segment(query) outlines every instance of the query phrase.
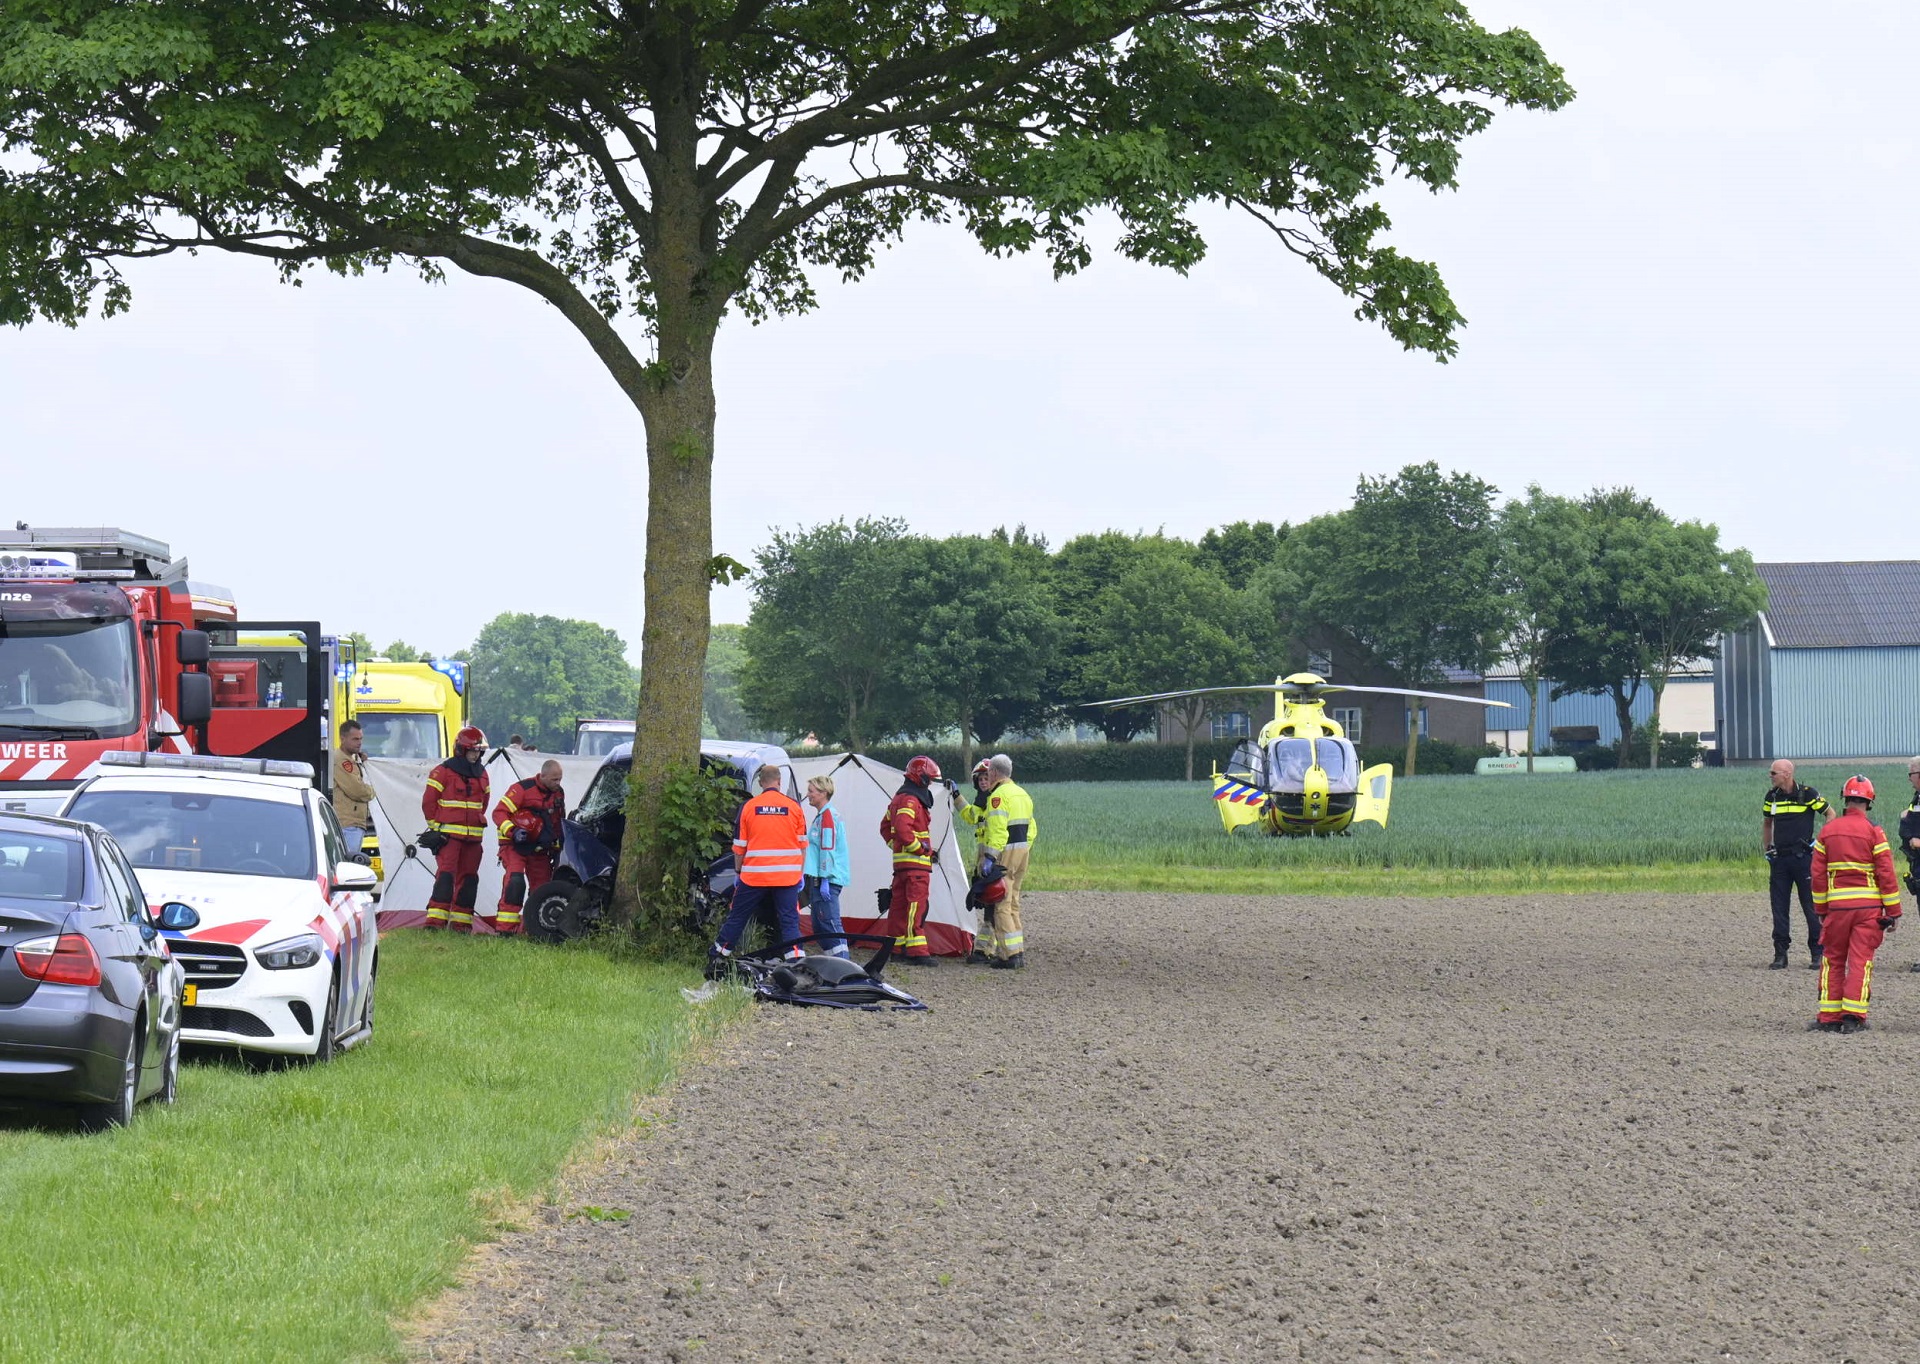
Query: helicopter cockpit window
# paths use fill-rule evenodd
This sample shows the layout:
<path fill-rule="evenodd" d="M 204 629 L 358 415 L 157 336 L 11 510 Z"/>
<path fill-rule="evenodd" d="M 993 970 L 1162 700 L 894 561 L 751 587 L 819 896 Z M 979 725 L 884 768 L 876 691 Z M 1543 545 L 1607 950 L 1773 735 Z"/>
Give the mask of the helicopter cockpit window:
<path fill-rule="evenodd" d="M 1270 789 L 1296 793 L 1304 789 L 1307 770 L 1317 762 L 1327 772 L 1329 792 L 1333 794 L 1353 793 L 1358 789 L 1358 765 L 1353 747 L 1344 741 L 1335 739 L 1282 738 L 1269 745 L 1267 756 Z"/>
<path fill-rule="evenodd" d="M 1303 790 L 1306 772 L 1312 764 L 1313 744 L 1310 739 L 1284 738 L 1270 743 L 1267 755 L 1267 769 L 1270 786 L 1276 790 L 1296 792 Z"/>
<path fill-rule="evenodd" d="M 1335 739 L 1320 739 L 1315 741 L 1316 755 L 1320 765 L 1328 774 L 1328 789 L 1330 794 L 1343 794 L 1357 792 L 1359 783 L 1359 766 L 1355 751 L 1350 743 Z"/>
<path fill-rule="evenodd" d="M 1259 744 L 1250 738 L 1236 745 L 1227 768 L 1229 774 L 1242 776 L 1256 786 L 1264 786 L 1266 768 L 1265 755 Z"/>

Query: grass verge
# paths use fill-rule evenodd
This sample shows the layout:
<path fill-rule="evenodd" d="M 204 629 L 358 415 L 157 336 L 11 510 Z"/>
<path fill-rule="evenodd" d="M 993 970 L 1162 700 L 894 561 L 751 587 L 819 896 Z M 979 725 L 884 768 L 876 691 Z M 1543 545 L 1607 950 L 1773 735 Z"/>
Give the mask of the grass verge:
<path fill-rule="evenodd" d="M 616 962 L 591 949 L 547 950 L 522 942 L 402 933 L 382 941 L 376 1037 L 332 1064 L 259 1075 L 223 1058 L 187 1066 L 174 1109 L 144 1108 L 132 1128 L 95 1138 L 0 1119 L 0 1241 L 14 1249 L 0 1312 L 0 1359 L 244 1361 L 392 1358 L 401 1344 L 391 1323 L 419 1300 L 448 1284 L 472 1245 L 510 1227 L 516 1210 L 542 1193 L 580 1143 L 629 1117 L 636 1095 L 668 1080 L 698 1024 L 719 1023 L 733 1006 L 716 1002 L 696 1020 L 678 994 L 685 969 Z"/>

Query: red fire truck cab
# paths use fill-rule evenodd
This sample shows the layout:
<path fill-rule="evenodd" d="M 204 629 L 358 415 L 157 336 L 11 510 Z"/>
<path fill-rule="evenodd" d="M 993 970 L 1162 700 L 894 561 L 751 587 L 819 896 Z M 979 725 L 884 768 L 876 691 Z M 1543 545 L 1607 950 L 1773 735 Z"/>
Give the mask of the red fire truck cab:
<path fill-rule="evenodd" d="M 188 565 L 161 542 L 113 528 L 28 528 L 0 532 L 0 809 L 52 812 L 104 751 L 166 751 L 307 761 L 324 785 L 331 668 L 317 622 L 242 622 L 231 591 L 189 578 Z M 242 647 L 240 633 L 248 632 L 255 647 Z M 257 647 L 263 634 L 277 647 Z"/>

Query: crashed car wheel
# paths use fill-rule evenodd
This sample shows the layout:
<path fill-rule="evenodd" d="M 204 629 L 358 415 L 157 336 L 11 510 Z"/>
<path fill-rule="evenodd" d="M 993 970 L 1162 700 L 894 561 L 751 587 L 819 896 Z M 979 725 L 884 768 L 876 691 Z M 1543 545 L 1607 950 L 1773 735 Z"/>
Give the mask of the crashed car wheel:
<path fill-rule="evenodd" d="M 524 930 L 531 939 L 547 943 L 558 943 L 583 936 L 596 927 L 601 916 L 598 895 L 593 889 L 566 881 L 554 881 L 530 894 L 523 911 Z"/>

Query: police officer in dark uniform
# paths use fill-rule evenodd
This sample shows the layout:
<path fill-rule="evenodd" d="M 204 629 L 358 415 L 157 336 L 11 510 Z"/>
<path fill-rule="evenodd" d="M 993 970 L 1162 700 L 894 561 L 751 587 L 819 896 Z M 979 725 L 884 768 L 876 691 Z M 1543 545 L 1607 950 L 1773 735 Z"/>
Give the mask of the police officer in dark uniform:
<path fill-rule="evenodd" d="M 1785 969 L 1790 945 L 1790 899 L 1795 888 L 1806 923 L 1811 968 L 1819 968 L 1822 958 L 1819 921 L 1812 902 L 1811 861 L 1816 821 L 1829 812 L 1829 806 L 1815 789 L 1796 783 L 1794 763 L 1783 758 L 1772 763 L 1770 785 L 1763 800 L 1763 848 L 1771 865 L 1770 888 L 1775 955 L 1770 969 Z"/>

